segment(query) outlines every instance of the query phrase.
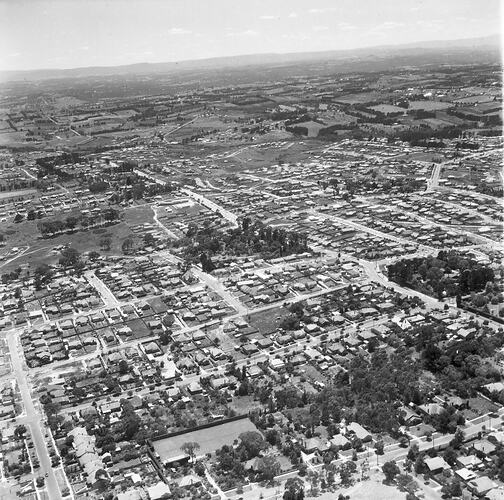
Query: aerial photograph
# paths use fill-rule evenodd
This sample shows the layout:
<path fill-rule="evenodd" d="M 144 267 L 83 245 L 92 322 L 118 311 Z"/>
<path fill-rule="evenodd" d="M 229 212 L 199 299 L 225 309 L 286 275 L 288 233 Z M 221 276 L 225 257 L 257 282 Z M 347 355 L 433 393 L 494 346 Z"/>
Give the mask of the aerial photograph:
<path fill-rule="evenodd" d="M 0 0 L 0 500 L 371 500 L 504 499 L 504 226 L 502 1 L 495 0 Z"/>

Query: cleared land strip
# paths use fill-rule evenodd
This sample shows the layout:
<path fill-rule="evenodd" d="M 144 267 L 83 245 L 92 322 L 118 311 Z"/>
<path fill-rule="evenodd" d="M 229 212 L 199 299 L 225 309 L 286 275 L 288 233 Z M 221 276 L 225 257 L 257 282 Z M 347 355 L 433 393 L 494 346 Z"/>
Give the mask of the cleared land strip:
<path fill-rule="evenodd" d="M 221 216 L 230 222 L 235 226 L 237 226 L 238 217 L 234 214 L 212 201 L 200 194 L 192 191 L 186 188 L 182 188 L 181 191 L 211 210 L 219 212 Z"/>

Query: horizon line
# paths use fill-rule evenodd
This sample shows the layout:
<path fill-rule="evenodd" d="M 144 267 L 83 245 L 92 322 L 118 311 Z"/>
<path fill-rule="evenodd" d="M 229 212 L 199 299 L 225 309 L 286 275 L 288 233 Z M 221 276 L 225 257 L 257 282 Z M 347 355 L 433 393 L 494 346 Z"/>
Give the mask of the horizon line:
<path fill-rule="evenodd" d="M 462 42 L 472 40 L 480 40 L 498 38 L 499 42 L 496 46 L 502 51 L 502 32 L 497 32 L 488 35 L 473 37 L 449 39 L 435 39 L 419 40 L 412 42 L 393 44 L 370 45 L 341 49 L 330 49 L 311 51 L 277 52 L 257 52 L 197 58 L 189 59 L 167 60 L 154 62 L 142 61 L 123 64 L 111 64 L 84 66 L 64 67 L 48 67 L 24 69 L 0 69 L 0 74 L 25 73 L 31 73 L 49 71 L 67 71 L 93 69 L 122 68 L 139 65 L 173 64 L 236 58 L 240 58 L 254 56 L 265 56 L 269 55 L 280 56 L 284 55 L 287 56 L 306 54 L 322 54 L 330 52 L 347 52 L 360 50 L 384 48 L 398 48 L 402 47 L 415 48 L 414 45 L 423 43 Z"/>

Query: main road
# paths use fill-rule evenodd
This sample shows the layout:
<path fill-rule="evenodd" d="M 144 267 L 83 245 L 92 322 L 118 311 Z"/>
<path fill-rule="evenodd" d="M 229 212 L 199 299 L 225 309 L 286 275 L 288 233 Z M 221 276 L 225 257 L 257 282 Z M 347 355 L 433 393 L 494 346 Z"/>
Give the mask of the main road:
<path fill-rule="evenodd" d="M 46 480 L 46 486 L 50 500 L 60 500 L 62 497 L 54 471 L 52 467 L 50 455 L 45 441 L 45 437 L 48 433 L 43 422 L 42 415 L 35 407 L 31 393 L 27 377 L 20 354 L 21 347 L 17 343 L 18 336 L 14 332 L 10 332 L 7 337 L 12 366 L 12 371 L 17 381 L 26 415 L 17 419 L 18 424 L 23 424 L 29 426 L 37 455 L 40 463 L 40 472 L 42 476 L 47 475 Z"/>

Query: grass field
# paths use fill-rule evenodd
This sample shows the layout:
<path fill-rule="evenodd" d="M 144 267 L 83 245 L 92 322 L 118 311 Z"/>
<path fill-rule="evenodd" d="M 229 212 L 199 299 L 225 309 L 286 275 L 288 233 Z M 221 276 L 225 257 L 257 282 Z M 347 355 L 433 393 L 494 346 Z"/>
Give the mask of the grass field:
<path fill-rule="evenodd" d="M 151 207 L 146 205 L 139 205 L 126 209 L 124 213 L 124 222 L 130 225 L 137 225 L 145 223 L 153 223 L 153 219 L 154 213 Z"/>
<path fill-rule="evenodd" d="M 256 329 L 263 335 L 272 333 L 277 328 L 284 317 L 289 314 L 287 310 L 281 306 L 269 310 L 250 315 L 250 319 L 248 319 L 249 325 Z"/>
<path fill-rule="evenodd" d="M 39 238 L 39 234 L 35 221 L 28 221 L 11 226 L 2 232 L 5 236 L 6 246 L 1 253 L 5 253 L 14 247 L 30 246 L 29 251 L 24 255 L 2 267 L 2 273 L 11 270 L 24 263 L 30 263 L 31 267 L 44 263 L 50 264 L 58 261 L 59 255 L 52 253 L 51 249 L 56 246 L 69 244 L 81 253 L 95 250 L 102 254 L 122 254 L 121 247 L 125 238 L 131 234 L 129 226 L 123 222 L 112 226 L 62 235 L 53 238 L 43 239 Z M 105 238 L 111 238 L 111 246 L 109 251 L 102 251 L 100 241 Z"/>
<path fill-rule="evenodd" d="M 405 111 L 406 110 L 400 107 L 386 104 L 380 104 L 375 106 L 371 106 L 369 109 L 386 114 L 399 113 L 404 113 Z"/>
<path fill-rule="evenodd" d="M 198 452 L 198 456 L 202 456 L 208 453 L 212 453 L 219 449 L 225 445 L 232 445 L 242 432 L 257 431 L 255 425 L 247 418 L 224 423 L 210 428 L 191 431 L 175 436 L 170 437 L 153 442 L 154 449 L 160 456 L 162 461 L 170 460 L 183 454 L 180 448 L 184 443 L 191 442 L 197 442 L 200 446 Z"/>
<path fill-rule="evenodd" d="M 27 254 L 2 267 L 2 273 L 13 269 L 22 264 L 27 262 L 35 267 L 42 263 L 52 264 L 58 260 L 59 256 L 51 252 L 52 247 L 69 244 L 81 253 L 92 251 L 96 251 L 104 255 L 113 255 L 122 254 L 122 244 L 126 238 L 132 235 L 131 227 L 147 223 L 153 223 L 153 212 L 150 206 L 140 205 L 126 209 L 123 222 L 110 226 L 82 231 L 71 234 L 65 234 L 52 238 L 44 239 L 40 238 L 40 233 L 37 227 L 37 221 L 24 221 L 17 224 L 11 223 L 0 231 L 4 236 L 6 245 L 2 250 L 3 255 L 15 247 L 30 247 Z M 109 251 L 101 248 L 101 241 L 108 238 L 111 242 Z"/>

